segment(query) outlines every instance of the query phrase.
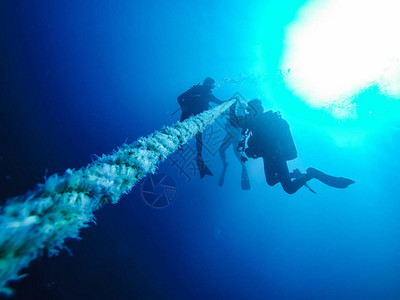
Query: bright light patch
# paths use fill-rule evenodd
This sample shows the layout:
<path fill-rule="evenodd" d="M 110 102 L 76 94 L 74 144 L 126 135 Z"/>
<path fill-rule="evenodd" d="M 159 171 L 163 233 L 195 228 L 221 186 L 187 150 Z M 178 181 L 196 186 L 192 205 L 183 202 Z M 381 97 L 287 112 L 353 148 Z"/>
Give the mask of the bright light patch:
<path fill-rule="evenodd" d="M 286 31 L 286 43 L 281 64 L 288 87 L 310 105 L 316 107 L 327 108 L 336 116 L 342 118 L 356 115 L 356 105 L 352 101 L 356 95 L 372 85 L 377 85 L 383 94 L 395 98 L 400 98 L 400 39 L 399 35 L 400 27 L 400 1 L 396 0 L 312 0 L 300 10 L 295 21 L 289 25 Z"/>

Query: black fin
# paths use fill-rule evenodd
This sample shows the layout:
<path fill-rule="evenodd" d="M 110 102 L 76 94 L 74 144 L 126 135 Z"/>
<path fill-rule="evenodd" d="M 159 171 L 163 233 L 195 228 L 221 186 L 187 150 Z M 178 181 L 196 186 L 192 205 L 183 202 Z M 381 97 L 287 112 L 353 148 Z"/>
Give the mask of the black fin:
<path fill-rule="evenodd" d="M 312 192 L 312 193 L 317 194 L 306 182 L 304 185 L 304 186 Z"/>
<path fill-rule="evenodd" d="M 339 188 L 346 188 L 350 185 L 356 182 L 352 180 L 342 177 L 337 177 L 329 175 L 326 174 L 314 168 L 308 168 L 307 170 L 307 174 L 311 176 L 313 178 L 315 178 L 328 185 L 332 187 Z"/>
<path fill-rule="evenodd" d="M 204 178 L 206 175 L 213 176 L 213 174 L 209 168 L 206 165 L 203 161 L 202 159 L 196 159 L 196 163 L 197 163 L 200 174 L 200 178 Z"/>

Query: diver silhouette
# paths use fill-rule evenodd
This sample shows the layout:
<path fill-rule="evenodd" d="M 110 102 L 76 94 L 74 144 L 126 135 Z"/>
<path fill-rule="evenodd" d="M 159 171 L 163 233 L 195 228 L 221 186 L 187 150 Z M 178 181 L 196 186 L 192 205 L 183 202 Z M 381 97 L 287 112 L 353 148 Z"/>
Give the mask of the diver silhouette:
<path fill-rule="evenodd" d="M 221 104 L 224 102 L 215 97 L 212 93 L 212 91 L 215 87 L 215 82 L 211 77 L 206 77 L 202 85 L 200 84 L 194 86 L 179 96 L 177 99 L 178 102 L 182 111 L 180 122 L 188 118 L 199 114 L 209 109 L 210 107 L 209 103 L 212 102 L 217 104 Z M 195 135 L 196 141 L 196 161 L 200 174 L 201 179 L 206 175 L 212 176 L 213 174 L 203 161 L 202 154 L 202 149 L 203 141 L 202 134 L 201 132 Z"/>
<path fill-rule="evenodd" d="M 329 186 L 337 188 L 345 188 L 356 182 L 346 178 L 328 175 L 314 168 L 308 168 L 305 174 L 302 173 L 297 169 L 292 172 L 289 172 L 287 161 L 297 158 L 297 152 L 288 123 L 281 117 L 279 112 L 269 111 L 265 112 L 262 103 L 259 99 L 255 99 L 248 102 L 247 114 L 242 121 L 242 133 L 245 137 L 240 146 L 247 156 L 255 159 L 261 157 L 264 162 L 264 171 L 267 184 L 273 186 L 280 182 L 284 191 L 289 194 L 293 194 L 303 186 L 307 186 L 307 182 L 314 178 Z M 242 160 L 247 160 L 243 155 Z M 245 145 L 247 139 L 247 148 Z"/>
<path fill-rule="evenodd" d="M 228 164 L 226 157 L 226 152 L 231 144 L 235 155 L 239 161 L 242 169 L 241 174 L 241 188 L 244 190 L 248 190 L 251 188 L 247 170 L 245 163 L 241 158 L 241 152 L 238 151 L 239 144 L 243 138 L 241 133 L 243 125 L 244 119 L 245 121 L 244 115 L 238 116 L 236 113 L 236 106 L 237 102 L 231 106 L 227 114 L 227 121 L 225 127 L 226 134 L 220 146 L 219 151 L 220 156 L 223 164 L 223 169 L 219 181 L 219 185 L 222 186 L 224 182 L 226 170 L 227 170 Z M 237 98 L 245 99 L 238 92 L 232 98 Z M 244 101 L 240 101 L 240 104 L 244 103 Z M 244 108 L 243 111 L 244 114 Z"/>

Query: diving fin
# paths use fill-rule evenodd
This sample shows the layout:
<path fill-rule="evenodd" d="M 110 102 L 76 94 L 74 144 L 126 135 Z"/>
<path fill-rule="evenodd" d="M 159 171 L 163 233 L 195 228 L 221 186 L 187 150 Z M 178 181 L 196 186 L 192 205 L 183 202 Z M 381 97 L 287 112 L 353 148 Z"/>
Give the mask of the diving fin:
<path fill-rule="evenodd" d="M 206 175 L 213 176 L 213 174 L 209 168 L 206 165 L 201 158 L 199 160 L 199 157 L 196 161 L 200 174 L 200 178 L 204 178 Z"/>
<path fill-rule="evenodd" d="M 223 186 L 225 175 L 227 169 L 228 163 L 224 163 L 223 169 L 219 180 L 219 186 Z"/>
<path fill-rule="evenodd" d="M 308 168 L 307 171 L 307 175 L 311 176 L 311 178 L 315 178 L 328 185 L 332 187 L 339 188 L 346 188 L 350 185 L 356 182 L 352 180 L 342 177 L 337 177 L 329 175 L 326 174 L 314 168 Z"/>
<path fill-rule="evenodd" d="M 317 194 L 306 182 L 304 185 L 308 190 L 309 188 L 310 192 L 315 193 L 313 194 Z"/>

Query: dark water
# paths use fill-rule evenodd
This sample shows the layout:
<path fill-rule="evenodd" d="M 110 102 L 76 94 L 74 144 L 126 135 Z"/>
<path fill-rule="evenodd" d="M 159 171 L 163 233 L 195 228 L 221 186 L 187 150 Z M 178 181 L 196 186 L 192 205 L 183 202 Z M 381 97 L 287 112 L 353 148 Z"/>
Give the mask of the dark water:
<path fill-rule="evenodd" d="M 385 118 L 389 111 L 398 109 L 396 102 L 389 102 L 373 88 L 358 96 L 359 119 L 338 122 L 325 111 L 309 108 L 290 93 L 279 79 L 279 61 L 283 46 L 284 28 L 293 18 L 302 1 L 217 2 L 211 1 L 102 1 L 95 3 L 79 1 L 4 1 L 0 5 L 0 135 L 0 198 L 4 199 L 23 193 L 41 183 L 46 175 L 62 172 L 68 168 L 79 168 L 91 162 L 91 155 L 107 153 L 126 141 L 131 142 L 177 120 L 180 114 L 170 115 L 177 107 L 176 96 L 211 75 L 221 84 L 213 93 L 223 101 L 237 91 L 249 98 L 260 97 L 266 107 L 279 110 L 290 123 L 300 157 L 289 164 L 291 168 L 317 167 L 333 174 L 353 178 L 357 183 L 345 190 L 335 190 L 313 181 L 309 184 L 318 192 L 316 196 L 304 188 L 294 195 L 286 195 L 279 186 L 266 186 L 261 161 L 248 161 L 251 191 L 240 190 L 240 167 L 230 148 L 228 152 L 229 166 L 224 186 L 217 186 L 221 164 L 215 148 L 222 127 L 217 123 L 208 133 L 206 157 L 215 176 L 201 180 L 189 166 L 190 160 L 184 162 L 187 174 L 183 173 L 169 160 L 160 166 L 160 172 L 171 177 L 176 185 L 176 197 L 171 205 L 162 209 L 152 208 L 143 199 L 144 185 L 140 184 L 116 205 L 104 207 L 96 213 L 97 224 L 81 232 L 82 240 L 66 242 L 73 255 L 64 251 L 57 257 L 49 258 L 45 255 L 31 264 L 26 278 L 12 284 L 16 291 L 14 299 L 398 299 L 400 295 L 400 223 L 398 198 L 399 140 L 400 134 L 397 117 Z M 374 113 L 371 117 L 369 105 L 376 102 Z"/>

